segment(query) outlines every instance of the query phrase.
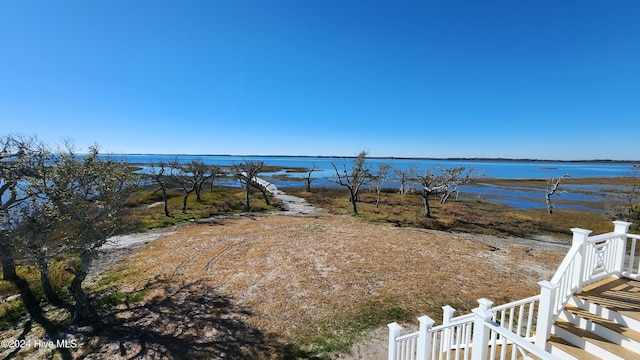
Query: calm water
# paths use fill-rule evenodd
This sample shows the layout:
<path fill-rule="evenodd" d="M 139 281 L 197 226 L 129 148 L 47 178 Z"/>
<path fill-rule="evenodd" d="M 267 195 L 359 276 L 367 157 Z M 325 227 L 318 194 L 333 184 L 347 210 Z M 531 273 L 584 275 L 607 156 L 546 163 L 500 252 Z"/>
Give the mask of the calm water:
<path fill-rule="evenodd" d="M 543 178 L 556 177 L 568 174 L 575 178 L 598 177 L 609 177 L 630 176 L 632 165 L 627 163 L 602 163 L 568 162 L 509 161 L 451 160 L 390 159 L 368 158 L 367 163 L 371 164 L 374 170 L 378 164 L 389 164 L 395 169 L 408 169 L 415 167 L 420 169 L 431 168 L 436 169 L 458 166 L 473 168 L 488 178 Z M 314 177 L 322 178 L 334 176 L 335 172 L 331 164 L 334 163 L 340 166 L 346 163 L 348 167 L 353 160 L 349 158 L 251 156 L 204 155 L 129 155 L 116 157 L 135 164 L 145 164 L 156 163 L 160 161 L 170 161 L 176 158 L 183 163 L 194 159 L 203 161 L 204 163 L 225 166 L 241 163 L 245 160 L 262 161 L 267 165 L 279 166 L 285 168 L 310 168 L 315 164 L 321 170 L 313 173 Z"/>
<path fill-rule="evenodd" d="M 462 166 L 474 169 L 486 178 L 505 178 L 518 179 L 558 177 L 567 174 L 574 178 L 611 177 L 630 176 L 632 164 L 625 163 L 552 162 L 530 161 L 447 160 L 446 160 L 368 158 L 367 162 L 375 170 L 379 164 L 389 164 L 394 169 L 407 170 L 413 168 L 423 169 L 428 168 L 436 170 L 449 167 Z M 200 160 L 207 164 L 222 166 L 229 166 L 240 163 L 245 160 L 262 161 L 267 165 L 288 168 L 302 168 L 309 169 L 315 164 L 320 169 L 312 174 L 315 179 L 312 186 L 338 186 L 330 180 L 336 176 L 331 163 L 338 165 L 339 169 L 345 164 L 349 168 L 353 158 L 307 157 L 245 156 L 210 155 L 129 155 L 116 157 L 134 164 L 143 165 L 143 171 L 148 171 L 149 167 L 144 165 L 163 161 L 168 162 L 177 158 L 180 162 L 187 162 L 191 160 Z M 496 186 L 480 181 L 475 184 L 461 187 L 460 199 L 481 199 L 500 202 L 520 208 L 545 208 L 544 196 L 546 188 L 508 187 Z M 554 204 L 556 208 L 594 209 L 605 210 L 603 204 L 615 200 L 615 192 L 624 192 L 625 188 L 606 185 L 574 185 L 567 181 L 560 186 L 565 192 L 554 195 Z M 261 173 L 260 176 L 282 188 L 303 186 L 302 180 L 307 173 L 288 172 L 284 170 L 273 173 Z M 400 187 L 390 176 L 386 187 Z M 232 186 L 237 185 L 231 177 L 220 181 Z"/>

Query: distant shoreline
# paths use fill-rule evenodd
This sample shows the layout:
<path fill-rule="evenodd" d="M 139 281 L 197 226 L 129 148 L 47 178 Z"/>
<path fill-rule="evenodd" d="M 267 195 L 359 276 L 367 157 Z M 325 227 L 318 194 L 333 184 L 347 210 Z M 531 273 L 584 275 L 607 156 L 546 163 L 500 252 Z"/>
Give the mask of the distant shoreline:
<path fill-rule="evenodd" d="M 371 156 L 366 159 L 391 160 L 414 160 L 453 161 L 491 162 L 529 162 L 552 163 L 601 163 L 624 164 L 631 164 L 640 163 L 640 160 L 625 160 L 603 159 L 575 160 L 532 159 L 526 158 L 494 158 L 472 157 L 468 158 L 464 157 L 449 157 L 445 158 L 425 157 L 405 157 L 383 156 Z M 156 155 L 167 156 L 196 156 L 239 157 L 283 158 L 324 158 L 353 159 L 357 156 L 327 155 L 263 155 L 247 154 L 243 155 L 225 154 L 167 154 L 145 153 L 125 153 L 121 154 L 115 153 L 105 154 L 105 155 L 132 156 L 152 156 Z"/>

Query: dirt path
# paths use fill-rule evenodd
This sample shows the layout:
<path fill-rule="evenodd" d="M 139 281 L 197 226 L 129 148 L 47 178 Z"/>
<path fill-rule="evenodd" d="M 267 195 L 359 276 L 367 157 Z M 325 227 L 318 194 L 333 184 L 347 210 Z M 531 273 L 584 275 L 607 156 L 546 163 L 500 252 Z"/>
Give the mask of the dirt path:
<path fill-rule="evenodd" d="M 313 206 L 307 203 L 305 199 L 287 194 L 279 190 L 273 193 L 275 198 L 281 201 L 284 205 L 285 211 L 279 214 L 292 215 L 315 214 L 322 212 L 322 209 Z"/>

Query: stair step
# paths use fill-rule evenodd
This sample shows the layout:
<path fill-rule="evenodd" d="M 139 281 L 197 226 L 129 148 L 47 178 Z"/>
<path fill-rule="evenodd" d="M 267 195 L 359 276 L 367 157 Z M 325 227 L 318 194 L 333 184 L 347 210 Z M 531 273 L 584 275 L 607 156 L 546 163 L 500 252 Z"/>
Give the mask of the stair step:
<path fill-rule="evenodd" d="M 640 282 L 627 279 L 620 279 L 612 277 L 597 283 L 586 286 L 581 294 L 576 294 L 570 299 L 569 304 L 573 304 L 582 309 L 598 315 L 603 318 L 631 329 L 640 329 L 640 294 Z"/>
<path fill-rule="evenodd" d="M 578 307 L 567 305 L 564 310 L 576 316 L 598 325 L 608 329 L 612 331 L 621 335 L 626 338 L 640 343 L 640 332 L 634 330 L 628 327 L 610 320 Z"/>
<path fill-rule="evenodd" d="M 602 360 L 598 357 L 581 348 L 580 348 L 561 338 L 557 336 L 552 335 L 548 341 L 551 346 L 551 353 L 559 357 L 565 358 L 561 355 L 567 354 L 577 360 Z M 555 352 L 556 349 L 560 350 L 560 353 Z"/>
<path fill-rule="evenodd" d="M 636 359 L 640 358 L 640 354 L 634 352 L 611 342 L 604 338 L 584 329 L 580 328 L 573 324 L 567 321 L 558 319 L 554 326 L 554 333 L 577 346 L 582 348 L 589 352 L 594 353 L 600 349 L 607 354 L 593 354 L 599 356 L 606 356 L 607 359 L 615 357 L 622 360 L 631 359 Z M 562 331 L 570 334 L 563 336 Z M 570 338 L 572 333 L 575 338 L 576 339 Z"/>
<path fill-rule="evenodd" d="M 637 281 L 624 278 L 618 278 L 612 277 L 602 281 L 585 287 L 581 293 L 576 295 L 577 297 L 610 309 L 636 320 L 640 321 L 640 313 L 636 310 L 640 308 L 640 281 Z"/>

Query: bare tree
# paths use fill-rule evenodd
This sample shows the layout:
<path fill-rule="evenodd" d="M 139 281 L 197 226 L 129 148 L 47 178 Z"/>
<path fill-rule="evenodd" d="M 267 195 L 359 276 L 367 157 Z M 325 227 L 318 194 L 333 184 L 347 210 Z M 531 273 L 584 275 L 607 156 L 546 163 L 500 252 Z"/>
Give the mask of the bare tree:
<path fill-rule="evenodd" d="M 206 165 L 200 160 L 193 160 L 185 164 L 180 164 L 177 159 L 168 164 L 168 166 L 177 170 L 173 177 L 174 181 L 183 189 L 183 199 L 182 214 L 186 213 L 187 201 L 190 194 L 195 192 L 197 197 L 196 201 L 200 202 L 201 200 L 200 193 L 205 182 L 211 179 L 215 176 L 215 172 L 214 167 Z"/>
<path fill-rule="evenodd" d="M 375 207 L 378 208 L 380 202 L 381 192 L 386 181 L 388 176 L 391 165 L 387 164 L 378 164 L 378 169 L 375 173 L 371 175 L 371 183 L 377 194 Z"/>
<path fill-rule="evenodd" d="M 201 202 L 201 197 L 202 189 L 205 184 L 209 182 L 211 183 L 211 189 L 213 189 L 213 183 L 220 169 L 216 166 L 203 164 L 203 162 L 198 160 L 199 161 L 192 161 L 187 164 L 187 169 L 192 176 L 193 181 L 195 185 L 196 201 Z"/>
<path fill-rule="evenodd" d="M 477 176 L 474 169 L 470 169 L 465 172 L 466 167 L 462 166 L 457 167 L 441 169 L 440 173 L 443 187 L 442 195 L 440 201 L 443 205 L 447 201 L 451 194 L 456 193 L 456 199 L 457 201 L 460 186 L 472 182 Z"/>
<path fill-rule="evenodd" d="M 431 210 L 429 202 L 430 197 L 441 192 L 446 187 L 443 183 L 441 175 L 437 174 L 428 168 L 423 171 L 419 171 L 416 167 L 412 171 L 413 177 L 417 183 L 416 193 L 422 198 L 424 207 L 424 217 L 431 217 Z"/>
<path fill-rule="evenodd" d="M 233 164 L 233 172 L 235 176 L 244 188 L 245 190 L 245 205 L 246 211 L 251 211 L 250 200 L 251 189 L 254 188 L 261 190 L 267 204 L 270 205 L 269 199 L 263 187 L 257 184 L 257 176 L 264 165 L 264 162 L 253 161 L 245 160 L 242 164 Z"/>
<path fill-rule="evenodd" d="M 337 178 L 335 182 L 340 185 L 346 187 L 349 191 L 349 200 L 352 205 L 354 214 L 358 214 L 357 204 L 360 187 L 369 179 L 370 171 L 365 162 L 367 153 L 366 151 L 361 151 L 354 160 L 351 168 L 351 172 L 348 172 L 346 163 L 342 165 L 342 171 L 338 171 L 338 167 L 335 163 L 331 163 L 336 173 Z"/>
<path fill-rule="evenodd" d="M 400 184 L 399 194 L 404 195 L 408 192 L 409 177 L 408 175 L 409 171 L 402 169 L 394 169 L 393 171 L 395 175 L 394 177 Z"/>
<path fill-rule="evenodd" d="M 165 162 L 160 162 L 157 164 L 151 164 L 151 177 L 160 187 L 153 192 L 161 191 L 163 198 L 163 207 L 164 213 L 166 217 L 171 217 L 168 207 L 168 196 L 167 192 L 170 187 L 172 182 L 176 175 L 175 173 L 175 169 Z"/>
<path fill-rule="evenodd" d="M 47 200 L 51 201 L 56 210 L 57 229 L 66 243 L 66 252 L 79 259 L 79 263 L 73 265 L 65 270 L 74 275 L 69 290 L 75 302 L 73 317 L 73 322 L 82 322 L 89 317 L 91 310 L 89 299 L 82 287 L 98 249 L 106 242 L 108 238 L 123 226 L 120 216 L 126 199 L 137 186 L 137 177 L 126 164 L 100 156 L 97 147 L 91 147 L 86 155 L 78 156 L 71 145 L 67 144 L 66 148 L 59 150 L 53 161 L 51 173 L 44 192 Z"/>
<path fill-rule="evenodd" d="M 313 163 L 312 166 L 312 168 L 307 171 L 307 175 L 305 179 L 305 189 L 307 192 L 311 192 L 311 182 L 316 179 L 312 178 L 312 173 L 319 170 L 319 168 L 317 164 Z"/>
<path fill-rule="evenodd" d="M 569 173 L 557 178 L 549 178 L 547 182 L 547 187 L 545 195 L 545 199 L 547 207 L 548 213 L 552 215 L 553 207 L 551 201 L 551 196 L 555 194 L 558 190 L 559 185 L 564 178 L 568 178 L 570 177 Z"/>

